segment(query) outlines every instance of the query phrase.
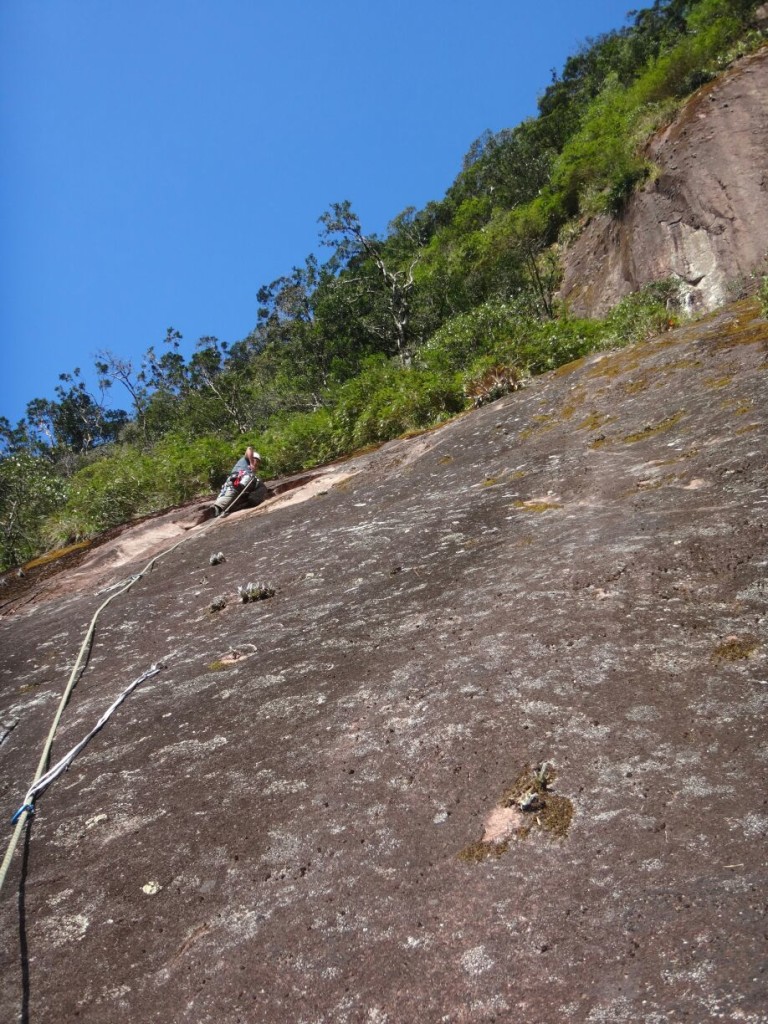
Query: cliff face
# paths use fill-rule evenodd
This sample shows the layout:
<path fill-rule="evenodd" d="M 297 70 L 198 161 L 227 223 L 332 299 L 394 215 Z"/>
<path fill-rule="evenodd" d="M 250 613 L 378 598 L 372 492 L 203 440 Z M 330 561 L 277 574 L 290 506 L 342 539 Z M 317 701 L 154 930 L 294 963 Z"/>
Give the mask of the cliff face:
<path fill-rule="evenodd" d="M 601 315 L 624 296 L 653 281 L 669 277 L 681 279 L 689 308 L 701 310 L 712 309 L 728 300 L 728 289 L 764 267 L 768 251 L 768 47 L 739 62 L 719 79 L 698 91 L 671 126 L 657 136 L 650 145 L 649 156 L 660 168 L 660 176 L 632 196 L 621 218 L 602 216 L 593 219 L 564 254 L 564 278 L 560 294 L 575 314 Z"/>
<path fill-rule="evenodd" d="M 765 879 L 768 640 L 765 585 L 768 410 L 768 324 L 745 302 L 642 345 L 585 359 L 441 428 L 338 465 L 259 508 L 198 527 L 103 612 L 89 663 L 65 714 L 53 758 L 73 747 L 126 685 L 158 661 L 165 667 L 131 696 L 61 779 L 44 794 L 0 898 L 0 1020 L 186 1024 L 396 1024 L 462 1022 L 765 1020 Z M 23 797 L 84 631 L 106 588 L 144 567 L 150 554 L 177 541 L 195 510 L 130 530 L 87 555 L 83 563 L 7 599 L 0 616 L 0 798 L 9 817 Z M 250 581 L 269 583 L 274 596 L 243 604 L 236 589 Z"/>

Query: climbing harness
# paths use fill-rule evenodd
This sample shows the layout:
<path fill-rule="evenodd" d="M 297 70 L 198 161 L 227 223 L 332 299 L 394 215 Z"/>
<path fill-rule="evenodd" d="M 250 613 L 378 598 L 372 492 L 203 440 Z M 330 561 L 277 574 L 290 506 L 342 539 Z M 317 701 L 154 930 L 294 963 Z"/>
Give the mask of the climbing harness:
<path fill-rule="evenodd" d="M 247 496 L 247 504 L 256 505 L 264 501 L 269 494 L 268 490 L 262 480 L 248 472 L 241 471 L 236 474 L 231 474 L 224 483 L 218 496 L 214 502 L 214 510 L 217 517 L 222 518 L 230 514 L 241 501 Z"/>

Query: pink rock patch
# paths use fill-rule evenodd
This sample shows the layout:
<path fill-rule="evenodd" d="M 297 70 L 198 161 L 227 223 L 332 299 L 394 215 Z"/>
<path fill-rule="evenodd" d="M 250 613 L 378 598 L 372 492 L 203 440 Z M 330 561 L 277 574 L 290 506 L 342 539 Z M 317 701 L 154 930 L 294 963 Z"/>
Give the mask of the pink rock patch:
<path fill-rule="evenodd" d="M 515 807 L 494 807 L 487 817 L 484 823 L 484 830 L 481 842 L 486 843 L 499 843 L 511 837 L 514 832 L 524 824 L 524 817 L 522 812 Z"/>

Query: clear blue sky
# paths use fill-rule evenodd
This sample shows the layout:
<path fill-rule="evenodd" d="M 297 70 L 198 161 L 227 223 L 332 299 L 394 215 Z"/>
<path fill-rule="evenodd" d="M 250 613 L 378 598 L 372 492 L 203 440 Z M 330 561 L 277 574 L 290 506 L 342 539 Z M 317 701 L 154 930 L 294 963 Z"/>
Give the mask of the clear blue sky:
<path fill-rule="evenodd" d="M 333 202 L 349 198 L 367 230 L 381 232 L 400 210 L 441 198 L 460 168 L 462 156 L 482 130 L 510 127 L 536 112 L 536 101 L 551 75 L 587 38 L 626 24 L 630 0 L 394 0 L 381 4 L 363 0 L 0 0 L 0 413 L 15 423 L 32 397 L 52 397 L 58 374 L 80 365 L 93 383 L 93 356 L 103 348 L 132 359 L 163 339 L 168 325 L 181 330 L 188 353 L 199 336 L 212 335 L 231 342 L 245 336 L 255 324 L 258 288 L 300 263 L 317 245 L 317 218 Z"/>

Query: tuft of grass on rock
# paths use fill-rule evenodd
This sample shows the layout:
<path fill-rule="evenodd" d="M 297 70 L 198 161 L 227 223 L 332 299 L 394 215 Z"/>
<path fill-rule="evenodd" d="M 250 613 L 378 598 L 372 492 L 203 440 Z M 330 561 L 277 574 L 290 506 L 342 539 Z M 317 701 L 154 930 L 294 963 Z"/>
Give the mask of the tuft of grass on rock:
<path fill-rule="evenodd" d="M 760 645 L 758 638 L 750 634 L 746 634 L 740 637 L 733 636 L 728 638 L 716 647 L 713 656 L 714 660 L 721 661 L 735 661 L 747 659 Z"/>

